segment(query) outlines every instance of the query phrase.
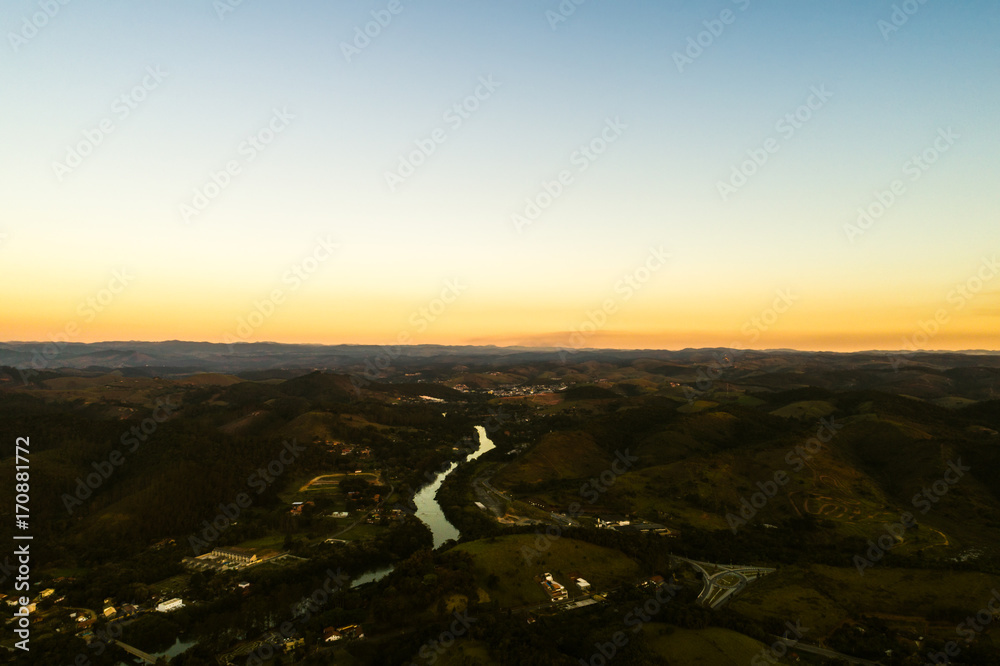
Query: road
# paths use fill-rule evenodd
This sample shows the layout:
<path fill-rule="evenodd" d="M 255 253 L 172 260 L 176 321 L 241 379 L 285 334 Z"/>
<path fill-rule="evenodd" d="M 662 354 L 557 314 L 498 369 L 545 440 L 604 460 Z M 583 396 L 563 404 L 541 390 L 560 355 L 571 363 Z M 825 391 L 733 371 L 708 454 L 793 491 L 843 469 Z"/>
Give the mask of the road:
<path fill-rule="evenodd" d="M 806 644 L 793 639 L 776 636 L 777 642 L 783 643 L 790 649 L 817 655 L 831 659 L 837 659 L 845 661 L 852 666 L 856 665 L 865 666 L 882 666 L 881 662 L 875 662 L 851 656 L 818 646 Z"/>
<path fill-rule="evenodd" d="M 137 657 L 150 664 L 155 664 L 157 659 L 153 656 L 132 646 L 116 640 L 111 642 L 116 645 L 117 645 L 125 651 L 134 656 Z"/>
<path fill-rule="evenodd" d="M 704 576 L 704 585 L 698 597 L 698 601 L 712 609 L 717 608 L 757 578 L 774 572 L 775 568 L 738 565 L 723 565 L 692 560 L 675 555 L 674 559 L 688 563 Z"/>
<path fill-rule="evenodd" d="M 472 485 L 479 501 L 489 508 L 495 516 L 502 516 L 505 512 L 505 504 L 509 500 L 504 494 L 493 487 L 489 482 L 490 476 L 484 475 L 473 479 Z"/>

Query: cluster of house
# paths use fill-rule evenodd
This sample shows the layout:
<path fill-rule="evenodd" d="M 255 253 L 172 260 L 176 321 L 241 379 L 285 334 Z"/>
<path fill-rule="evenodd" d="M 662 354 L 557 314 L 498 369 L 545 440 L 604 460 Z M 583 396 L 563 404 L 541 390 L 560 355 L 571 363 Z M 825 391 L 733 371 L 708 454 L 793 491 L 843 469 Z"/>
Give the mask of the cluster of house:
<path fill-rule="evenodd" d="M 130 617 L 141 611 L 140 608 L 132 604 L 122 604 L 119 608 L 115 608 L 111 599 L 105 599 L 104 605 L 102 610 L 102 614 L 105 619 L 109 619 L 116 618 L 120 619 Z"/>
<path fill-rule="evenodd" d="M 359 457 L 364 458 L 369 458 L 373 455 L 370 447 L 361 447 L 350 444 L 346 444 L 340 441 L 325 440 L 322 442 L 329 453 L 337 454 L 343 456 L 354 454 Z"/>
<path fill-rule="evenodd" d="M 241 569 L 263 562 L 281 554 L 272 550 L 266 550 L 258 551 L 251 549 L 236 547 L 218 547 L 209 552 L 196 557 L 184 557 L 181 563 L 190 570 L 209 570 L 221 571 Z"/>
<path fill-rule="evenodd" d="M 513 397 L 526 396 L 544 393 L 553 393 L 565 390 L 566 386 L 563 383 L 557 386 L 545 385 L 513 386 L 509 385 L 486 390 L 486 394 L 503 397 Z"/>
<path fill-rule="evenodd" d="M 611 529 L 624 532 L 656 533 L 665 536 L 675 535 L 675 533 L 664 525 L 656 523 L 643 521 L 634 521 L 624 516 L 613 514 L 602 515 L 596 517 L 596 527 L 603 529 Z"/>
<path fill-rule="evenodd" d="M 376 493 L 370 500 L 365 497 L 364 494 L 358 491 L 350 491 L 346 493 L 348 501 L 356 502 L 355 508 L 367 505 L 373 502 L 377 505 L 381 500 L 381 495 Z M 356 473 L 361 473 L 360 471 Z"/>
<path fill-rule="evenodd" d="M 402 509 L 396 508 L 389 508 L 377 508 L 372 511 L 366 520 L 367 523 L 371 524 L 375 524 L 381 521 L 382 518 L 385 518 L 397 520 L 402 519 L 406 514 Z M 379 494 L 374 497 L 378 498 Z"/>
<path fill-rule="evenodd" d="M 322 640 L 324 643 L 328 643 L 346 639 L 360 639 L 364 638 L 364 634 L 361 625 L 355 624 L 338 628 L 330 627 L 325 628 L 323 633 Z"/>
<path fill-rule="evenodd" d="M 46 588 L 32 599 L 30 599 L 28 604 L 24 606 L 30 618 L 30 622 L 35 624 L 43 622 L 44 617 L 40 614 L 35 614 L 39 603 L 53 596 L 56 592 L 54 588 Z M 0 593 L 0 601 L 12 608 L 17 609 L 21 606 L 21 597 L 17 594 L 10 596 Z M 60 596 L 52 601 L 53 605 L 65 600 L 65 596 Z M 68 580 L 74 580 L 60 577 L 54 580 L 57 582 Z"/>
<path fill-rule="evenodd" d="M 536 581 L 540 583 L 550 597 L 550 601 L 555 602 L 568 599 L 568 592 L 565 587 L 553 579 L 551 573 L 544 573 L 540 576 L 535 576 Z"/>

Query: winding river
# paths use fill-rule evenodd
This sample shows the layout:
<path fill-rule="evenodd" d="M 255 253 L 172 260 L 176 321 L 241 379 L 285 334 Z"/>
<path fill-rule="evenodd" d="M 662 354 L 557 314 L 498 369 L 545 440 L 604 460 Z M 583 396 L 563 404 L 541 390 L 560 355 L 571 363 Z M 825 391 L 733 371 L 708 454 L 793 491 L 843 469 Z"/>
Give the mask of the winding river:
<path fill-rule="evenodd" d="M 416 509 L 415 516 L 425 523 L 432 533 L 433 539 L 433 549 L 437 548 L 450 539 L 458 540 L 460 532 L 448 521 L 435 497 L 446 477 L 457 468 L 460 462 L 456 462 L 435 476 L 433 481 L 419 490 L 413 498 Z M 495 448 L 495 444 L 489 439 L 483 426 L 475 426 L 479 439 L 479 448 L 465 460 L 473 460 Z M 386 566 L 363 574 L 352 582 L 352 587 L 379 580 L 393 570 L 393 566 Z"/>

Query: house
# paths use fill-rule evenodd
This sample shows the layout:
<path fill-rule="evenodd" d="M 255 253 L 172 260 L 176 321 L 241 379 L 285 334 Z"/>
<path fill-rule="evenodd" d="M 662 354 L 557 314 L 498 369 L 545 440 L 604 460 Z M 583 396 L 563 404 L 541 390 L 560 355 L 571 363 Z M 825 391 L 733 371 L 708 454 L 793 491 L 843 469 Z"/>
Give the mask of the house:
<path fill-rule="evenodd" d="M 581 591 L 588 592 L 591 588 L 591 584 L 583 578 L 576 578 L 576 584 L 580 587 Z"/>
<path fill-rule="evenodd" d="M 341 627 L 336 630 L 340 633 L 342 637 L 357 640 L 365 638 L 361 625 L 355 624 Z"/>
<path fill-rule="evenodd" d="M 322 641 L 327 643 L 336 641 L 340 640 L 344 637 L 341 632 L 332 627 L 328 627 L 324 629 Z"/>
<path fill-rule="evenodd" d="M 109 605 L 103 609 L 103 615 L 107 618 L 114 617 L 117 613 L 116 609 L 113 606 Z"/>
<path fill-rule="evenodd" d="M 640 586 L 644 588 L 656 587 L 660 587 L 665 583 L 665 579 L 659 575 L 654 575 L 641 583 Z"/>
<path fill-rule="evenodd" d="M 212 553 L 213 557 L 232 561 L 244 564 L 252 564 L 257 563 L 259 559 L 256 552 L 248 549 L 236 547 L 221 547 L 213 549 Z"/>
<path fill-rule="evenodd" d="M 298 639 L 289 638 L 283 642 L 282 646 L 284 651 L 287 652 L 295 649 L 304 645 L 306 640 L 303 638 L 296 638 Z"/>
<path fill-rule="evenodd" d="M 156 607 L 156 612 L 170 612 L 184 607 L 184 603 L 182 599 L 178 598 L 175 598 L 158 604 Z"/>
<path fill-rule="evenodd" d="M 544 573 L 540 578 L 536 576 L 536 580 L 542 585 L 552 602 L 561 601 L 568 598 L 568 592 L 563 585 L 554 580 L 550 573 Z"/>
<path fill-rule="evenodd" d="M 602 517 L 597 517 L 596 522 L 598 528 L 607 529 L 630 525 L 630 520 L 624 516 L 614 514 L 610 514 Z"/>

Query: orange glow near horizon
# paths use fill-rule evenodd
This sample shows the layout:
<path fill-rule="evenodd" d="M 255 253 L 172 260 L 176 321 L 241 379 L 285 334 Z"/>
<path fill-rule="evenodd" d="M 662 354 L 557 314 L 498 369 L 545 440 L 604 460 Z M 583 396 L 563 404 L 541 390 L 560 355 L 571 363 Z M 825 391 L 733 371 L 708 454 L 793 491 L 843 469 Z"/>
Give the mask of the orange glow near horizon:
<path fill-rule="evenodd" d="M 959 308 L 944 301 L 900 305 L 890 310 L 878 304 L 864 306 L 800 300 L 787 305 L 767 296 L 754 309 L 726 303 L 713 309 L 705 302 L 677 302 L 673 307 L 659 303 L 659 298 L 636 298 L 626 304 L 609 299 L 593 301 L 590 307 L 573 304 L 547 304 L 542 300 L 522 305 L 513 300 L 492 304 L 472 295 L 459 294 L 451 304 L 435 297 L 421 302 L 397 297 L 343 297 L 330 299 L 319 293 L 287 294 L 276 304 L 265 290 L 259 297 L 227 299 L 225 306 L 217 306 L 209 296 L 161 293 L 159 298 L 147 298 L 137 289 L 133 294 L 127 289 L 102 305 L 101 297 L 69 295 L 38 308 L 26 297 L 6 299 L 4 337 L 9 341 L 67 340 L 73 342 L 188 340 L 210 342 L 271 342 L 313 344 L 423 344 L 525 346 L 578 348 L 661 349 L 716 347 L 845 351 L 917 349 L 949 350 L 996 349 L 997 292 L 983 293 Z"/>

